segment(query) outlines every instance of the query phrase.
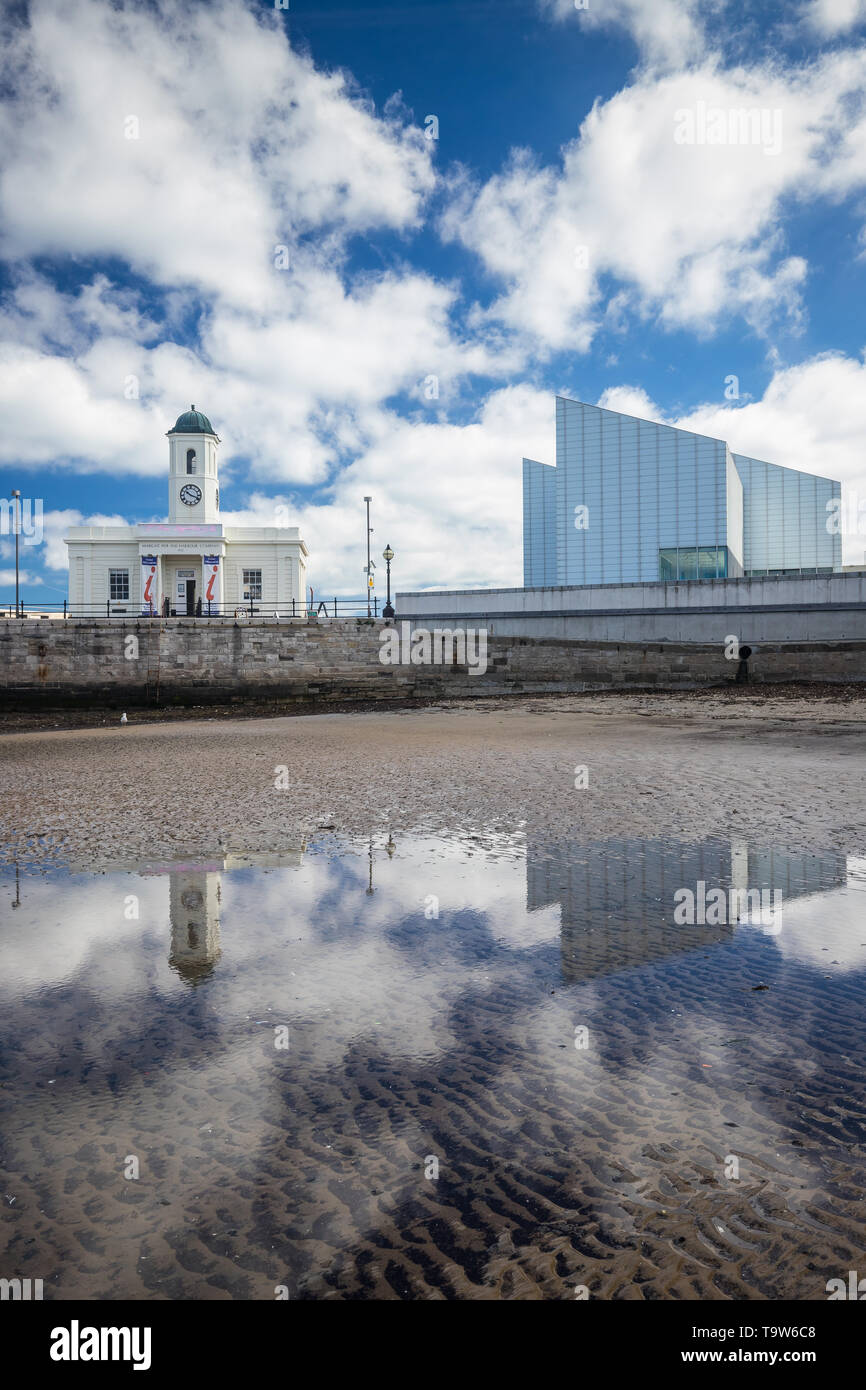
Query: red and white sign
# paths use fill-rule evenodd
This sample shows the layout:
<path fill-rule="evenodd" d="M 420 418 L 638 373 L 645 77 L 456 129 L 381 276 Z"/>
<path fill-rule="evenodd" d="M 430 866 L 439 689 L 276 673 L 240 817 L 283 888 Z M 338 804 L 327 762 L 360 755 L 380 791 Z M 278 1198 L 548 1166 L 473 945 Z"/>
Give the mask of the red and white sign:
<path fill-rule="evenodd" d="M 142 555 L 141 560 L 141 613 L 150 615 L 157 612 L 159 602 L 157 592 L 158 583 L 157 570 L 157 557 L 150 555 Z"/>
<path fill-rule="evenodd" d="M 220 577 L 220 557 L 216 555 L 207 555 L 203 555 L 203 609 L 206 614 L 209 605 L 218 610 L 221 602 Z"/>

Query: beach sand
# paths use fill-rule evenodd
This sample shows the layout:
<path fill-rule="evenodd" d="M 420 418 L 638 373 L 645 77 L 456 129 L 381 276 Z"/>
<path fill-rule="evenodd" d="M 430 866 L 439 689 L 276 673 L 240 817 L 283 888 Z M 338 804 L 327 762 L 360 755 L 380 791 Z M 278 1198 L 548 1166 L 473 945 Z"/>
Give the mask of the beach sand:
<path fill-rule="evenodd" d="M 351 835 L 424 828 L 444 834 L 514 832 L 528 823 L 548 840 L 631 835 L 697 839 L 735 836 L 776 846 L 862 853 L 866 847 L 866 691 L 763 690 L 573 696 L 459 703 L 416 709 L 245 719 L 169 719 L 98 727 L 9 733 L 0 739 L 3 788 L 0 829 L 6 861 L 69 857 L 95 865 L 139 862 L 144 858 L 206 853 L 215 849 L 278 850 L 325 824 Z"/>
<path fill-rule="evenodd" d="M 46 1278 L 50 1298 L 273 1299 L 279 1285 L 294 1299 L 573 1299 L 582 1287 L 598 1299 L 824 1299 L 826 1279 L 863 1266 L 862 932 L 854 896 L 804 900 L 803 958 L 759 933 L 720 931 L 683 950 L 657 922 L 659 900 L 632 904 L 612 923 L 610 904 L 589 904 L 573 927 L 567 968 L 557 917 L 528 916 L 522 836 L 580 877 L 581 843 L 609 841 L 611 881 L 641 882 L 641 839 L 666 844 L 714 840 L 797 851 L 863 854 L 866 700 L 857 692 L 748 692 L 567 697 L 277 719 L 184 720 L 10 733 L 1 739 L 4 857 L 21 865 L 20 986 L 12 970 L 4 1016 L 10 1043 L 0 1081 L 11 1114 L 7 1170 L 1 1173 L 8 1254 L 21 1276 Z M 52 861 L 82 871 L 209 856 L 217 850 L 283 851 L 308 841 L 297 878 L 222 875 L 223 952 L 208 983 L 189 989 L 172 972 L 166 912 L 121 922 L 126 892 L 148 894 L 148 879 L 44 876 Z M 291 1018 L 293 1045 L 284 1068 L 268 1039 L 271 1018 Z M 433 930 L 418 906 L 429 891 L 458 904 Z M 367 837 L 376 836 L 376 897 L 366 896 Z M 579 1055 L 572 1044 L 576 1022 L 589 1024 L 593 1046 Z M 122 1180 L 128 1154 L 141 1156 L 141 1181 Z M 425 1179 L 427 1155 L 442 1155 L 442 1180 Z M 736 1182 L 725 1173 L 732 1153 L 743 1166 Z M 486 937 L 476 918 L 492 912 Z"/>

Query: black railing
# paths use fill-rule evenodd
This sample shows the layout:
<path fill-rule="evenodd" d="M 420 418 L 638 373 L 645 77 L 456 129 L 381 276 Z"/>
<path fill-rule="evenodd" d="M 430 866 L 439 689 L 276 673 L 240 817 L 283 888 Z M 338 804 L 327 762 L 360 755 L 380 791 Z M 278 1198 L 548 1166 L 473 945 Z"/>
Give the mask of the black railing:
<path fill-rule="evenodd" d="M 130 600 L 110 600 L 97 604 L 73 604 L 68 601 L 37 604 L 20 601 L 17 610 L 14 602 L 0 606 L 0 619 L 76 619 L 101 618 L 129 620 L 171 618 L 251 620 L 306 620 L 310 618 L 325 619 L 368 616 L 367 598 L 336 596 L 328 599 L 292 600 L 290 604 L 275 604 L 259 599 L 246 598 L 235 604 L 196 603 L 196 611 L 190 614 L 171 607 L 166 611 L 156 608 L 145 610 Z M 378 598 L 374 596 L 370 601 L 369 616 L 379 618 Z"/>

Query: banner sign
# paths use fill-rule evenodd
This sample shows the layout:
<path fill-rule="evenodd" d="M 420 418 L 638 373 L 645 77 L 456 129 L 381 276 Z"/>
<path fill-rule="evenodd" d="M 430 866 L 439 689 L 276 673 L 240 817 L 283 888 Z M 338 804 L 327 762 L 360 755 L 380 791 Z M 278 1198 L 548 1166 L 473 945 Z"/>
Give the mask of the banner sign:
<path fill-rule="evenodd" d="M 219 578 L 219 571 L 220 557 L 216 555 L 210 555 L 204 554 L 203 562 L 204 605 L 209 603 L 218 607 L 221 601 Z"/>
<path fill-rule="evenodd" d="M 175 536 L 185 535 L 217 538 L 222 536 L 222 523 L 189 523 L 185 524 L 171 523 L 140 523 L 135 529 L 142 539 L 162 536 L 160 535 Z"/>
<path fill-rule="evenodd" d="M 141 555 L 141 608 L 142 614 L 154 614 L 158 608 L 157 583 L 157 557 L 153 555 Z"/>

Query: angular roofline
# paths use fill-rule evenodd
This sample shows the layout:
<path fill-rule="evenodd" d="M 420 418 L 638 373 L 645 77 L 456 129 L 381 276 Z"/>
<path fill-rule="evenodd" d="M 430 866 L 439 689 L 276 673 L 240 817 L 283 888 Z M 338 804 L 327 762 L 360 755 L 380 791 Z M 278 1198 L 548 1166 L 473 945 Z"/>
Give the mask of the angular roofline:
<path fill-rule="evenodd" d="M 566 396 L 561 393 L 555 393 L 555 400 L 576 404 L 609 414 L 616 415 L 642 423 L 649 423 L 661 428 L 666 428 L 690 435 L 695 438 L 723 444 L 735 460 L 738 457 L 751 460 L 805 476 L 818 478 L 823 481 L 841 485 L 841 481 L 828 475 L 812 473 L 805 469 L 796 468 L 792 466 L 761 459 L 756 456 L 735 452 L 728 440 L 717 436 L 707 436 L 680 426 L 636 416 L 623 412 L 581 401 L 576 398 Z"/>
<path fill-rule="evenodd" d="M 717 436 L 709 436 L 665 422 L 632 415 L 626 412 L 614 410 L 608 407 L 602 407 L 557 393 L 556 399 L 590 408 L 607 414 L 616 415 L 642 423 L 649 423 L 659 428 L 665 428 L 691 435 L 696 438 L 709 440 L 729 447 L 725 439 Z"/>

